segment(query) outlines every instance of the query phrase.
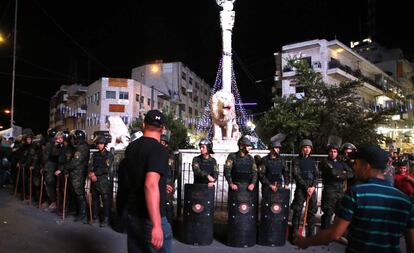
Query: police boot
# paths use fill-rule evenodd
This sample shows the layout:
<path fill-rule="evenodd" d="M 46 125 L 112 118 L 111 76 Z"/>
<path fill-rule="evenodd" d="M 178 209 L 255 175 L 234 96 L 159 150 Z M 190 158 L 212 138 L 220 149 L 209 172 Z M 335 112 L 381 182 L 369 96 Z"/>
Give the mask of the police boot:
<path fill-rule="evenodd" d="M 306 237 L 310 237 L 315 235 L 315 225 L 314 221 L 309 221 L 308 223 L 307 221 L 306 233 Z"/>
<path fill-rule="evenodd" d="M 99 213 L 99 195 L 95 193 L 93 193 L 92 202 L 92 218 L 95 222 L 97 218 Z"/>
<path fill-rule="evenodd" d="M 291 240 L 293 240 L 298 236 L 298 232 L 299 228 L 300 220 L 301 217 L 300 212 L 295 210 L 293 213 L 292 220 L 292 229 L 290 234 L 291 238 Z"/>
<path fill-rule="evenodd" d="M 105 226 L 109 225 L 109 221 L 110 205 L 109 194 L 103 194 L 102 197 L 103 204 L 104 218 L 101 224 L 100 223 L 100 227 L 107 227 Z"/>
<path fill-rule="evenodd" d="M 86 205 L 85 196 L 76 196 L 77 200 L 78 208 L 78 215 L 75 219 L 74 221 L 76 222 L 81 221 L 85 224 L 87 224 L 88 223 L 86 213 Z"/>
<path fill-rule="evenodd" d="M 332 215 L 328 213 L 324 213 L 321 218 L 321 230 L 326 229 L 331 223 Z"/>

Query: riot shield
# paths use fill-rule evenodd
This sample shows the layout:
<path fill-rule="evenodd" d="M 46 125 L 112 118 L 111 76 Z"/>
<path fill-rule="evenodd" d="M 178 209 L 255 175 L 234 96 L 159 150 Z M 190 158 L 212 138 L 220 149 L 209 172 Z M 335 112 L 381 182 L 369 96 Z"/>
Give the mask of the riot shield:
<path fill-rule="evenodd" d="M 228 245 L 234 247 L 249 247 L 255 245 L 256 241 L 257 201 L 257 187 L 251 192 L 247 190 L 248 184 L 240 183 L 238 186 L 238 190 L 236 191 L 229 189 L 228 194 Z"/>
<path fill-rule="evenodd" d="M 183 225 L 183 242 L 187 244 L 196 245 L 208 245 L 212 243 L 213 239 L 214 210 L 214 187 L 209 188 L 206 184 L 185 184 L 184 193 L 184 202 Z"/>
<path fill-rule="evenodd" d="M 285 245 L 286 240 L 287 230 L 289 211 L 289 202 L 290 190 L 284 189 L 279 189 L 274 193 L 269 187 L 263 186 L 262 189 L 261 216 L 259 228 L 259 244 L 269 246 L 281 246 Z"/>

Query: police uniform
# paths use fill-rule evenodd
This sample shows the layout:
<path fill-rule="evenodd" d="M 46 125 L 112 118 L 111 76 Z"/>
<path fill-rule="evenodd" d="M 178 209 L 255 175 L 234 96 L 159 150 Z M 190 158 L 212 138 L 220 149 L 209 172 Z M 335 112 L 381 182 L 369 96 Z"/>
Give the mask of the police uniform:
<path fill-rule="evenodd" d="M 289 173 L 286 167 L 285 160 L 279 155 L 275 155 L 273 158 L 271 154 L 269 154 L 262 158 L 259 167 L 259 178 L 261 182 L 264 186 L 268 186 L 276 184 L 277 188 L 281 188 L 283 184 L 288 185 L 289 183 Z"/>
<path fill-rule="evenodd" d="M 169 154 L 168 161 L 168 172 L 166 180 L 167 185 L 170 185 L 174 190 L 171 192 L 167 192 L 166 195 L 166 214 L 167 218 L 171 225 L 174 214 L 174 210 L 173 201 L 174 203 L 175 181 L 177 180 L 178 176 L 178 172 L 175 163 L 174 155 L 171 151 Z"/>
<path fill-rule="evenodd" d="M 32 168 L 32 186 L 33 196 L 36 196 L 35 191 L 36 193 L 40 186 L 40 162 L 41 160 L 39 147 L 35 143 L 25 143 L 22 148 L 22 156 L 20 162 L 21 168 L 26 172 L 25 179 L 26 189 L 26 194 L 29 193 L 30 181 L 30 168 Z M 26 136 L 26 138 L 33 138 L 31 135 L 30 136 Z"/>
<path fill-rule="evenodd" d="M 242 155 L 240 151 L 234 153 L 230 153 L 227 158 L 225 163 L 224 170 L 225 177 L 229 185 L 231 184 L 244 183 L 252 184 L 256 184 L 258 175 L 257 174 L 257 167 L 255 163 L 254 158 L 249 154 Z"/>
<path fill-rule="evenodd" d="M 56 186 L 56 178 L 54 173 L 58 169 L 58 165 L 60 153 L 63 146 L 62 144 L 56 144 L 53 142 L 48 142 L 45 148 L 44 157 L 44 176 L 46 188 L 46 190 L 49 200 L 52 204 L 56 202 L 56 192 L 55 194 Z"/>
<path fill-rule="evenodd" d="M 110 205 L 110 201 L 109 197 L 112 192 L 110 177 L 110 168 L 112 165 L 114 158 L 113 154 L 105 149 L 101 151 L 97 151 L 93 153 L 89 165 L 89 173 L 93 172 L 96 177 L 96 182 L 92 182 L 92 186 L 91 186 L 93 197 L 93 215 L 96 219 L 98 212 L 99 195 L 102 197 L 104 214 L 104 225 L 108 224 L 109 218 Z"/>
<path fill-rule="evenodd" d="M 87 222 L 86 217 L 86 210 L 85 187 L 85 182 L 90 153 L 89 152 L 89 147 L 85 140 L 85 134 L 80 130 L 76 130 L 73 138 L 77 142 L 74 149 L 74 153 L 72 159 L 65 165 L 66 169 L 69 173 L 69 177 L 76 196 L 78 207 L 78 216 L 75 221 L 83 220 L 84 224 Z"/>
<path fill-rule="evenodd" d="M 216 159 L 209 155 L 210 156 L 206 159 L 202 156 L 204 155 L 199 155 L 195 157 L 194 157 L 192 161 L 192 167 L 194 174 L 194 183 L 197 184 L 207 184 L 209 183 L 208 176 L 212 176 L 215 180 L 216 181 L 219 173 Z"/>
<path fill-rule="evenodd" d="M 294 195 L 294 199 L 291 205 L 293 212 L 292 222 L 293 236 L 297 235 L 298 230 L 302 211 L 304 202 L 306 201 L 308 195 L 307 190 L 310 187 L 316 187 L 317 185 L 318 173 L 316 161 L 310 156 L 299 155 L 299 157 L 294 160 L 294 165 L 292 171 L 292 176 L 296 183 L 296 187 Z M 315 219 L 315 215 L 317 211 L 317 202 L 316 189 L 312 195 L 309 201 L 308 211 L 307 216 L 307 224 L 308 224 L 306 233 L 309 237 L 314 234 Z"/>
<path fill-rule="evenodd" d="M 331 223 L 332 217 L 335 211 L 336 206 L 338 202 L 342 197 L 346 188 L 346 180 L 351 177 L 353 177 L 353 172 L 351 168 L 344 162 L 337 158 L 336 159 L 332 159 L 329 157 L 321 163 L 320 168 L 322 175 L 322 179 L 323 187 L 321 208 L 323 212 L 321 219 L 321 229 L 327 228 Z"/>

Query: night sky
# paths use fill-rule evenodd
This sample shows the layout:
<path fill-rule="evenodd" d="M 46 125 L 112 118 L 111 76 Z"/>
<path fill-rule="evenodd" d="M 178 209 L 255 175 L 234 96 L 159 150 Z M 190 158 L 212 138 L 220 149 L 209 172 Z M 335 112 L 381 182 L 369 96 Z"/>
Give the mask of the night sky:
<path fill-rule="evenodd" d="M 215 0 L 169 1 L 140 0 L 132 1 L 111 1 L 111 5 L 104 1 L 63 1 L 19 0 L 18 17 L 15 110 L 15 123 L 23 127 L 30 127 L 37 132 L 47 130 L 49 99 L 56 92 L 60 85 L 78 83 L 87 85 L 103 76 L 129 78 L 132 67 L 160 60 L 167 62 L 180 60 L 213 86 L 221 53 L 221 30 L 219 22 L 219 9 Z M 257 113 L 265 111 L 271 104 L 271 89 L 274 70 L 273 53 L 280 50 L 282 45 L 313 39 L 337 39 L 348 45 L 351 40 L 359 40 L 374 32 L 373 39 L 386 47 L 401 47 L 409 59 L 414 59 L 413 20 L 409 1 L 376 1 L 374 30 L 368 31 L 368 0 L 332 1 L 326 0 L 290 1 L 258 0 L 237 0 L 235 4 L 236 18 L 233 34 L 234 63 L 239 89 L 244 102 L 258 102 L 258 106 L 247 108 Z M 0 31 L 6 38 L 6 43 L 0 45 L 0 126 L 9 127 L 8 119 L 3 110 L 10 107 L 14 12 L 15 0 L 1 0 L 0 5 Z M 264 80 L 256 85 L 256 80 Z"/>

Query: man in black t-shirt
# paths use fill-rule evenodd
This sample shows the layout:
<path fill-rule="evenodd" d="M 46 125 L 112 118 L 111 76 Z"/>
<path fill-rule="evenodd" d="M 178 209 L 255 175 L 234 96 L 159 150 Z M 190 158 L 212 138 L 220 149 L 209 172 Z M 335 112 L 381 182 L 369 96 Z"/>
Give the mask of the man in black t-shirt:
<path fill-rule="evenodd" d="M 165 124 L 165 117 L 159 110 L 151 110 L 146 114 L 143 125 L 144 131 L 143 137 L 131 143 L 126 149 L 125 154 L 127 173 L 127 193 L 121 193 L 128 195 L 127 200 L 128 222 L 127 226 L 128 242 L 128 252 L 171 252 L 171 245 L 172 233 L 170 225 L 167 220 L 165 208 L 166 188 L 166 178 L 168 171 L 168 154 L 166 148 L 160 144 L 160 136 Z"/>

